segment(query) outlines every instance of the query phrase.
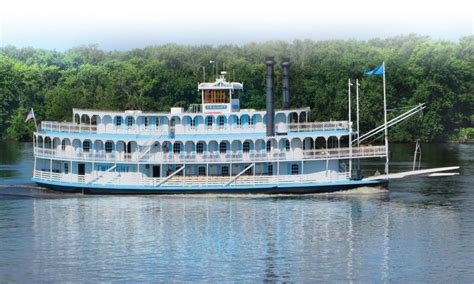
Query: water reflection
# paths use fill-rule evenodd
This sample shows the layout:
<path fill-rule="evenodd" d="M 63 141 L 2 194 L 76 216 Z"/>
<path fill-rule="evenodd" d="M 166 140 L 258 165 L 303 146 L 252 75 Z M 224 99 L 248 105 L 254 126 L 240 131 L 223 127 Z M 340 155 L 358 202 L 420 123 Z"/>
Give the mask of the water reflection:
<path fill-rule="evenodd" d="M 405 238 L 402 247 L 394 237 L 401 233 L 410 235 L 410 229 L 414 222 L 425 230 L 431 230 L 425 223 L 430 214 L 436 214 L 432 218 L 449 225 L 448 231 L 456 233 L 456 215 L 452 210 L 423 208 L 413 215 L 411 206 L 392 206 L 385 194 L 360 197 L 353 196 L 314 196 L 305 199 L 231 198 L 120 197 L 17 200 L 19 206 L 6 206 L 0 202 L 2 241 L 2 256 L 7 248 L 13 248 L 14 259 L 30 268 L 30 276 L 46 281 L 77 281 L 83 279 L 98 281 L 102 279 L 127 280 L 132 275 L 140 275 L 144 281 L 164 277 L 175 280 L 216 281 L 222 279 L 230 281 L 241 281 L 243 276 L 247 281 L 318 281 L 363 279 L 372 280 L 393 280 L 390 276 L 399 274 L 400 250 L 416 249 L 422 258 L 434 256 L 420 246 L 416 239 Z M 4 225 L 12 222 L 22 229 L 22 234 L 10 239 L 5 233 Z M 0 275 L 8 272 L 16 262 L 9 263 L 1 256 Z M 413 220 L 405 220 L 405 216 L 411 216 Z M 416 221 L 423 216 L 423 224 Z M 408 226 L 400 231 L 399 225 Z M 398 251 L 392 252 L 393 245 Z M 395 267 L 391 262 L 395 257 Z M 9 275 L 15 279 L 19 275 Z"/>

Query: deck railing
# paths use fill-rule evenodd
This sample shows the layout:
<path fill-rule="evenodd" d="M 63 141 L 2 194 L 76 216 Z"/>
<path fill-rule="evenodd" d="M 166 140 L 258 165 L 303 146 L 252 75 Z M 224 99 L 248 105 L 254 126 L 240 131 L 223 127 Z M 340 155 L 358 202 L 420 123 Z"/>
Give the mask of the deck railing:
<path fill-rule="evenodd" d="M 51 131 L 66 132 L 88 133 L 97 133 L 97 125 L 77 124 L 69 122 L 58 122 L 46 121 L 42 121 L 41 124 L 41 130 Z"/>
<path fill-rule="evenodd" d="M 266 150 L 245 152 L 241 151 L 229 151 L 225 153 L 215 152 L 204 152 L 200 154 L 195 152 L 186 152 L 176 153 L 170 152 L 166 153 L 162 152 L 154 153 L 148 152 L 144 154 L 141 152 L 128 153 L 120 152 L 114 152 L 108 153 L 102 150 L 98 151 L 85 152 L 79 151 L 65 151 L 61 150 L 37 147 L 34 148 L 34 154 L 38 157 L 87 161 L 112 162 L 175 163 L 221 163 L 244 162 L 280 161 L 291 160 L 315 160 L 340 159 L 378 157 L 385 157 L 385 146 L 360 146 L 362 147 L 326 149 L 297 151 L 285 151 L 275 150 L 267 152 Z"/>
<path fill-rule="evenodd" d="M 292 123 L 288 124 L 288 130 L 291 132 L 306 132 L 315 131 L 338 130 L 345 130 L 349 129 L 349 125 L 348 121 L 332 121 L 328 122 L 320 122 L 298 123 Z"/>
<path fill-rule="evenodd" d="M 106 125 L 80 124 L 68 122 L 41 121 L 41 130 L 46 131 L 71 132 L 78 133 L 97 133 L 120 134 L 169 134 L 169 128 L 167 124 L 155 126 L 156 125 L 134 125 L 129 127 L 124 125 L 118 127 L 110 124 Z M 265 132 L 265 125 L 262 121 L 253 125 L 248 125 L 226 124 L 222 126 L 214 124 L 210 127 L 203 124 L 193 126 L 189 125 L 185 126 L 179 124 L 175 126 L 176 134 L 195 134 L 205 132 L 210 134 L 215 133 L 220 133 Z M 292 123 L 287 124 L 283 123 L 277 124 L 275 126 L 278 132 L 307 132 L 316 131 L 339 130 L 348 130 L 348 121 L 335 121 L 333 122 Z"/>
<path fill-rule="evenodd" d="M 96 133 L 119 134 L 159 134 L 159 135 L 168 133 L 168 125 L 161 125 L 157 127 L 153 126 L 144 126 L 140 127 L 136 126 L 128 127 L 121 127 L 109 126 L 106 128 L 105 126 L 101 126 L 85 124 L 80 124 L 68 122 L 63 122 L 41 121 L 41 130 L 46 131 L 51 131 L 81 133 Z"/>

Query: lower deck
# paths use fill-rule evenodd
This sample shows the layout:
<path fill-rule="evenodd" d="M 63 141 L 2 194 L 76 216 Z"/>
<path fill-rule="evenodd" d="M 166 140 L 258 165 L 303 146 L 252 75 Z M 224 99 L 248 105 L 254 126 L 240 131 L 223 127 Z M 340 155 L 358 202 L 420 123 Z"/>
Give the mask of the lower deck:
<path fill-rule="evenodd" d="M 66 183 L 58 181 L 40 179 L 36 177 L 32 179 L 40 186 L 57 191 L 73 193 L 94 194 L 301 194 L 324 193 L 348 190 L 363 187 L 370 187 L 385 188 L 388 184 L 388 180 L 383 179 L 375 180 L 342 180 L 330 182 L 313 182 L 270 184 L 261 183 L 257 184 L 236 184 L 228 186 L 223 185 L 189 186 L 176 184 L 172 185 L 155 186 L 111 185 L 90 184 L 80 183 Z"/>

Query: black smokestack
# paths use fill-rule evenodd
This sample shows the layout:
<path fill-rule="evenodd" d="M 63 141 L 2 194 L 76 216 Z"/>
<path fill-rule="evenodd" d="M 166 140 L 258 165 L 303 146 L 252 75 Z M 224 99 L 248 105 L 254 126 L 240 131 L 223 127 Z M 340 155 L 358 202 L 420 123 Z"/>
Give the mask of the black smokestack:
<path fill-rule="evenodd" d="M 266 123 L 266 132 L 267 136 L 274 136 L 275 132 L 274 127 L 274 104 L 273 106 L 274 100 L 274 66 L 275 62 L 273 57 L 267 57 L 265 61 L 266 67 L 266 110 L 267 114 Z"/>
<path fill-rule="evenodd" d="M 289 109 L 290 107 L 290 95 L 289 74 L 289 69 L 290 65 L 289 58 L 283 58 L 283 60 L 281 64 L 282 70 L 282 88 L 283 86 L 282 94 L 282 109 Z"/>

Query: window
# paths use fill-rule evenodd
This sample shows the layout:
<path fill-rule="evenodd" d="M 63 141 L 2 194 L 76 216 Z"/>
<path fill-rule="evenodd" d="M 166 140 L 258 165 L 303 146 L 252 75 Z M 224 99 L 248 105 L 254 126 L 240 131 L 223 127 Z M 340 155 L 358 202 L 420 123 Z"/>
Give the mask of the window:
<path fill-rule="evenodd" d="M 244 142 L 243 145 L 243 151 L 244 153 L 248 153 L 250 150 L 250 143 L 248 142 Z"/>
<path fill-rule="evenodd" d="M 157 127 L 160 125 L 160 118 L 158 117 L 156 117 L 155 124 Z"/>
<path fill-rule="evenodd" d="M 267 167 L 267 174 L 269 175 L 273 175 L 273 165 L 271 164 L 270 163 Z"/>
<path fill-rule="evenodd" d="M 116 126 L 121 126 L 122 122 L 122 117 L 116 117 Z"/>
<path fill-rule="evenodd" d="M 61 145 L 61 149 L 64 151 L 66 147 L 66 140 L 62 140 Z"/>
<path fill-rule="evenodd" d="M 181 149 L 181 145 L 178 143 L 174 143 L 173 148 L 173 152 L 176 153 L 180 153 Z"/>
<path fill-rule="evenodd" d="M 149 122 L 148 119 L 148 117 L 144 117 L 144 126 L 147 127 Z"/>
<path fill-rule="evenodd" d="M 108 141 L 105 143 L 105 151 L 106 153 L 110 153 L 112 152 L 112 148 L 113 146 L 112 142 Z"/>
<path fill-rule="evenodd" d="M 213 122 L 213 118 L 210 116 L 208 117 L 207 118 L 207 125 L 208 127 L 212 127 Z"/>
<path fill-rule="evenodd" d="M 290 144 L 289 140 L 286 140 L 285 143 L 285 147 L 286 151 L 290 151 Z"/>
<path fill-rule="evenodd" d="M 222 176 L 229 176 L 229 167 L 227 166 L 222 166 Z"/>
<path fill-rule="evenodd" d="M 83 152 L 89 152 L 90 150 L 90 142 L 88 141 L 84 141 L 83 144 Z"/>
<path fill-rule="evenodd" d="M 191 128 L 195 128 L 196 124 L 196 118 L 192 118 L 190 122 Z"/>
<path fill-rule="evenodd" d="M 204 147 L 202 146 L 204 146 L 202 142 L 198 142 L 196 146 L 196 152 L 200 154 L 204 153 L 203 152 Z"/>
<path fill-rule="evenodd" d="M 127 119 L 127 123 L 128 127 L 131 127 L 133 124 L 133 117 L 128 117 Z"/>
<path fill-rule="evenodd" d="M 69 173 L 69 164 L 68 163 L 64 163 L 64 173 L 67 174 Z"/>
<path fill-rule="evenodd" d="M 253 125 L 253 117 L 250 117 L 249 120 L 249 126 L 252 127 Z"/>
<path fill-rule="evenodd" d="M 266 146 L 266 151 L 269 152 L 271 151 L 272 145 L 271 141 L 267 141 Z"/>
<path fill-rule="evenodd" d="M 225 90 L 204 90 L 204 103 L 208 104 L 209 103 L 229 103 L 230 101 L 230 89 L 229 91 Z"/>
<path fill-rule="evenodd" d="M 205 176 L 206 174 L 206 168 L 204 166 L 200 166 L 198 169 L 198 172 L 199 176 Z"/>
<path fill-rule="evenodd" d="M 219 125 L 221 128 L 224 127 L 224 117 L 223 116 L 219 116 L 218 121 Z"/>
<path fill-rule="evenodd" d="M 240 117 L 237 117 L 237 127 L 241 127 L 242 121 Z"/>
<path fill-rule="evenodd" d="M 225 142 L 221 142 L 219 146 L 220 153 L 226 153 L 227 149 L 227 144 Z"/>
<path fill-rule="evenodd" d="M 299 165 L 297 164 L 292 164 L 291 169 L 291 174 L 294 175 L 298 175 L 299 173 Z"/>

